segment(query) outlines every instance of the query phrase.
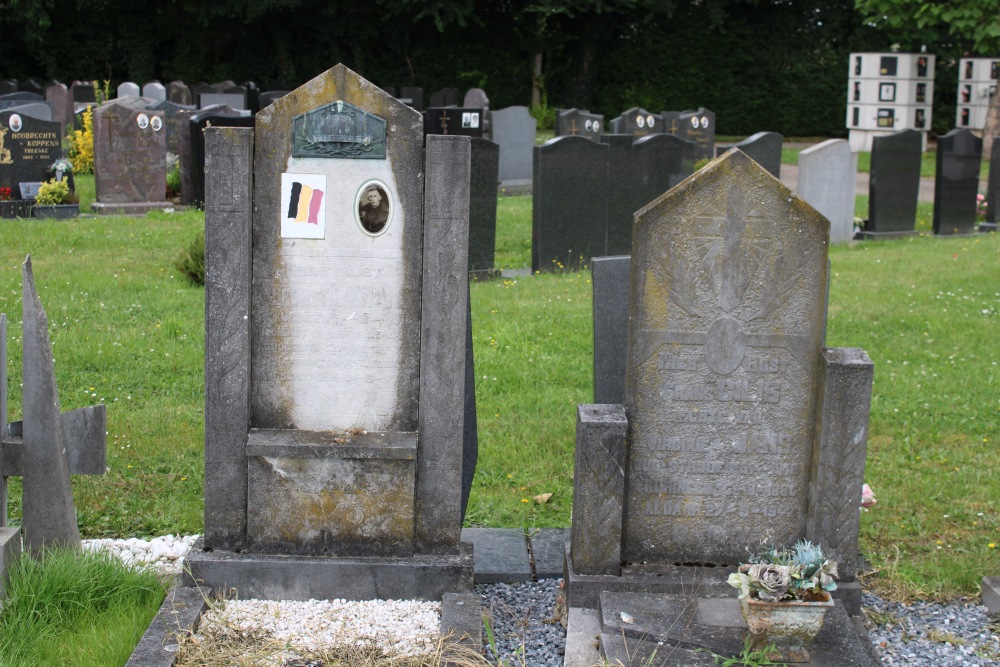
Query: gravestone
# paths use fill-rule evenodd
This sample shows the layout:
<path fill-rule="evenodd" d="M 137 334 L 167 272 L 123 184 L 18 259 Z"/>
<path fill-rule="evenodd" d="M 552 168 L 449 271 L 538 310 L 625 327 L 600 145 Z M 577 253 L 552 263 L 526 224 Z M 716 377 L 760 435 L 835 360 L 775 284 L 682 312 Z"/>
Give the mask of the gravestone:
<path fill-rule="evenodd" d="M 242 85 L 246 93 L 246 106 L 254 115 L 260 108 L 260 94 L 261 92 L 256 83 L 252 81 L 249 81 Z"/>
<path fill-rule="evenodd" d="M 869 188 L 869 203 L 868 218 L 861 238 L 876 238 L 884 236 L 897 236 L 915 233 L 916 214 L 920 183 L 920 172 L 922 157 L 922 134 L 915 130 L 904 130 L 888 135 L 874 137 L 872 141 Z"/>
<path fill-rule="evenodd" d="M 47 102 L 30 102 L 24 103 L 15 101 L 9 102 L 0 102 L 0 110 L 19 114 L 24 117 L 30 117 L 45 121 L 53 121 L 53 109 L 51 104 Z"/>
<path fill-rule="evenodd" d="M 142 90 L 142 96 L 156 100 L 163 101 L 167 99 L 167 91 L 165 86 L 158 81 L 152 80 L 143 85 Z"/>
<path fill-rule="evenodd" d="M 18 531 L 8 531 L 6 478 L 20 476 L 23 481 L 22 523 L 25 548 L 36 557 L 46 549 L 59 547 L 80 549 L 80 539 L 70 484 L 70 474 L 104 474 L 106 462 L 106 414 L 104 404 L 61 413 L 46 315 L 37 294 L 29 255 L 23 264 L 22 311 L 23 334 L 22 375 L 23 394 L 22 421 L 7 423 L 6 315 L 0 315 L 0 457 L 0 559 L 6 560 L 7 552 L 4 542 L 11 539 L 19 541 Z"/>
<path fill-rule="evenodd" d="M 5 95 L 18 92 L 17 80 L 13 79 L 8 79 L 6 80 L 0 80 L 0 95 Z"/>
<path fill-rule="evenodd" d="M 971 234 L 975 232 L 979 178 L 982 159 L 983 140 L 967 129 L 955 129 L 938 138 L 933 216 L 933 231 L 935 235 Z"/>
<path fill-rule="evenodd" d="M 178 156 L 181 154 L 180 143 L 181 132 L 179 128 L 181 123 L 186 123 L 190 116 L 181 116 L 179 112 L 186 111 L 193 111 L 197 109 L 192 105 L 183 105 L 175 103 L 169 100 L 164 100 L 155 104 L 150 108 L 155 110 L 162 111 L 164 115 L 164 122 L 166 134 L 166 144 L 168 152 Z"/>
<path fill-rule="evenodd" d="M 682 111 L 677 114 L 676 123 L 677 131 L 672 131 L 675 126 L 671 119 L 664 118 L 665 131 L 695 143 L 696 147 L 694 160 L 699 161 L 705 159 L 710 160 L 715 157 L 715 113 L 702 107 L 695 111 Z"/>
<path fill-rule="evenodd" d="M 575 109 L 569 109 L 558 112 L 556 121 L 555 136 L 574 135 L 580 135 L 600 143 L 600 138 L 603 133 L 604 117 L 601 115 Z"/>
<path fill-rule="evenodd" d="M 192 103 L 200 107 L 201 107 L 200 100 L 200 96 L 203 94 L 213 94 L 217 92 L 214 86 L 213 86 L 202 81 L 188 87 L 192 97 Z"/>
<path fill-rule="evenodd" d="M 45 101 L 52 105 L 53 120 L 59 122 L 62 128 L 64 136 L 68 126 L 71 128 L 74 110 L 72 101 L 69 90 L 65 84 L 54 81 L 45 86 L 44 93 Z"/>
<path fill-rule="evenodd" d="M 140 97 L 128 97 L 123 100 L 115 100 L 97 107 L 93 113 L 95 190 L 97 200 L 91 207 L 98 214 L 138 214 L 171 206 L 165 199 L 166 181 L 166 136 L 163 112 L 147 108 L 150 100 Z"/>
<path fill-rule="evenodd" d="M 289 91 L 281 90 L 275 90 L 273 91 L 267 91 L 260 93 L 259 98 L 260 110 L 268 106 L 278 99 L 287 95 Z"/>
<path fill-rule="evenodd" d="M 129 81 L 121 83 L 117 88 L 117 98 L 136 97 L 141 95 L 141 90 L 138 84 Z"/>
<path fill-rule="evenodd" d="M 13 101 L 18 103 L 39 102 L 45 101 L 43 95 L 37 93 L 26 91 L 17 91 L 6 94 L 0 96 L 0 102 L 6 102 Z"/>
<path fill-rule="evenodd" d="M 633 107 L 610 121 L 611 134 L 629 134 L 637 138 L 656 133 L 664 133 L 663 118 L 657 115 L 638 107 Z"/>
<path fill-rule="evenodd" d="M 204 109 L 214 106 L 225 105 L 238 110 L 246 109 L 245 93 L 222 93 L 210 92 L 208 93 L 198 93 L 198 104 L 199 108 Z"/>
<path fill-rule="evenodd" d="M 530 181 L 532 174 L 532 148 L 534 147 L 537 128 L 537 120 L 531 116 L 527 106 L 513 106 L 491 112 L 491 125 L 492 139 L 499 147 L 499 179 L 501 183 Z"/>
<path fill-rule="evenodd" d="M 620 644 L 621 618 L 631 617 L 649 634 L 647 648 L 670 644 L 670 664 L 700 664 L 691 649 L 701 646 L 733 655 L 743 643 L 736 596 L 725 577 L 766 539 L 785 546 L 807 537 L 838 562 L 841 579 L 836 617 L 818 637 L 813 665 L 874 665 L 844 611 L 860 614 L 860 588 L 855 579 L 858 552 L 859 492 L 863 479 L 873 364 L 861 349 L 824 349 L 828 254 L 828 222 L 743 153 L 732 150 L 636 214 L 631 265 L 625 391 L 623 404 L 582 405 L 578 408 L 573 520 L 566 561 L 570 635 L 574 635 L 574 618 L 595 614 L 603 658 Z M 692 634 L 665 622 L 651 627 L 644 619 L 683 609 L 698 610 L 697 623 L 716 630 Z M 735 624 L 719 623 L 701 612 L 716 604 L 737 619 Z M 830 638 L 848 654 L 825 649 Z"/>
<path fill-rule="evenodd" d="M 61 155 L 62 130 L 59 123 L 37 119 L 14 110 L 0 111 L 0 187 L 11 188 L 12 193 L 17 193 L 19 183 L 32 182 L 44 182 L 51 178 L 50 167 Z"/>
<path fill-rule="evenodd" d="M 608 182 L 607 170 L 609 147 L 578 136 L 559 136 L 533 148 L 532 272 L 549 271 L 580 266 L 592 257 L 606 255 L 607 228 Z"/>
<path fill-rule="evenodd" d="M 466 93 L 463 99 L 462 106 L 466 108 L 482 108 L 488 111 L 490 107 L 490 101 L 485 91 L 480 88 L 471 88 Z"/>
<path fill-rule="evenodd" d="M 779 133 L 766 131 L 757 133 L 731 146 L 721 146 L 716 148 L 717 152 L 726 152 L 732 148 L 737 148 L 766 169 L 774 178 L 780 178 L 781 158 L 781 149 L 784 137 Z"/>
<path fill-rule="evenodd" d="M 980 224 L 980 231 L 997 231 L 1000 206 L 997 202 L 996 197 L 1000 196 L 1000 137 L 993 139 L 987 186 L 987 201 L 986 222 Z"/>
<path fill-rule="evenodd" d="M 74 81 L 70 88 L 71 96 L 74 104 L 86 104 L 96 102 L 96 96 L 93 82 L 87 81 Z"/>
<path fill-rule="evenodd" d="M 191 91 L 183 81 L 176 80 L 169 83 L 167 87 L 167 99 L 172 102 L 181 105 L 193 105 L 193 100 Z"/>
<path fill-rule="evenodd" d="M 641 207 L 635 186 L 636 171 L 632 162 L 633 156 L 633 136 L 629 134 L 605 134 L 600 137 L 601 143 L 608 146 L 606 166 L 606 194 L 605 243 L 602 251 L 594 255 L 617 255 L 629 252 L 631 247 L 631 232 L 634 212 Z"/>
<path fill-rule="evenodd" d="M 203 206 L 205 191 L 204 168 L 205 170 L 204 131 L 208 126 L 225 127 L 254 127 L 254 116 L 245 115 L 241 110 L 222 105 L 206 109 L 178 112 L 177 124 L 178 134 L 180 183 L 181 187 L 181 203 L 186 205 Z"/>
<path fill-rule="evenodd" d="M 42 86 L 32 79 L 29 79 L 25 81 L 20 81 L 18 85 L 18 90 L 38 95 L 42 95 L 43 91 Z"/>
<path fill-rule="evenodd" d="M 257 113 L 255 128 L 212 127 L 206 131 L 206 347 L 205 536 L 188 557 L 191 577 L 216 590 L 236 589 L 241 598 L 298 599 L 439 599 L 448 591 L 472 591 L 472 553 L 460 542 L 468 302 L 467 247 L 470 148 L 468 138 L 428 136 L 425 142 L 420 115 L 339 64 Z"/>
<path fill-rule="evenodd" d="M 829 139 L 799 152 L 797 194 L 830 221 L 830 242 L 835 243 L 850 241 L 854 235 L 854 220 L 857 165 L 857 154 L 851 151 L 849 142 L 841 139 Z"/>
<path fill-rule="evenodd" d="M 408 105 L 418 111 L 424 111 L 424 92 L 422 87 L 401 87 L 400 92 L 400 97 L 404 100 L 409 100 Z"/>
<path fill-rule="evenodd" d="M 626 357 L 626 346 L 628 327 L 628 296 L 631 255 L 595 257 L 591 263 L 593 330 L 593 376 L 595 404 L 621 404 L 624 400 Z"/>
<path fill-rule="evenodd" d="M 459 92 L 457 88 L 443 88 L 431 94 L 428 107 L 439 108 L 457 106 L 459 103 Z"/>
<path fill-rule="evenodd" d="M 456 107 L 436 108 L 432 106 L 424 112 L 424 128 L 426 134 L 451 135 L 477 137 L 482 137 L 485 130 L 485 110 L 481 108 L 460 108 Z"/>
<path fill-rule="evenodd" d="M 497 206 L 498 169 L 502 154 L 502 148 L 496 143 L 487 139 L 475 137 L 471 139 L 471 170 L 469 211 L 468 268 L 470 276 L 488 277 L 494 273 Z"/>

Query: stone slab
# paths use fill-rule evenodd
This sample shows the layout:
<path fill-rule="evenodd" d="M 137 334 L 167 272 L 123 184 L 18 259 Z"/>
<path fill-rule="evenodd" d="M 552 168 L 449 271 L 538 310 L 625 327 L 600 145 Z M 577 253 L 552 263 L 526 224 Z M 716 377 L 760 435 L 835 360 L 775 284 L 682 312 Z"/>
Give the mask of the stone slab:
<path fill-rule="evenodd" d="M 869 183 L 869 202 L 868 219 L 865 229 L 865 233 L 910 233 L 914 231 L 920 183 L 920 170 L 922 154 L 922 134 L 914 130 L 905 130 L 890 135 L 875 137 L 872 144 Z"/>
<path fill-rule="evenodd" d="M 981 593 L 982 599 L 982 604 L 987 607 L 988 611 L 991 615 L 1000 615 L 1000 577 L 984 577 L 982 581 Z"/>
<path fill-rule="evenodd" d="M 600 626 L 600 618 L 596 610 L 577 607 L 569 607 L 568 612 L 568 617 L 564 658 L 564 667 L 592 667 L 601 663 L 601 657 L 599 648 Z"/>
<path fill-rule="evenodd" d="M 719 598 L 713 598 L 688 595 L 663 595 L 606 593 L 601 595 L 600 608 L 602 639 L 619 638 L 633 645 L 632 658 L 642 652 L 634 642 L 644 642 L 660 648 L 650 666 L 715 664 L 700 662 L 703 657 L 718 654 L 728 658 L 740 653 L 747 630 L 735 595 Z M 836 605 L 827 612 L 823 628 L 809 647 L 812 659 L 809 664 L 815 667 L 875 667 L 879 662 L 867 633 L 860 634 L 854 622 L 841 606 Z M 614 659 L 604 650 L 605 657 Z M 671 651 L 672 646 L 681 651 Z"/>
<path fill-rule="evenodd" d="M 99 215 L 124 215 L 128 216 L 143 215 L 152 211 L 160 211 L 175 208 L 174 204 L 168 201 L 162 201 L 160 202 L 143 202 L 113 203 L 95 202 L 91 204 L 92 212 Z"/>
<path fill-rule="evenodd" d="M 858 154 L 851 151 L 849 143 L 842 139 L 831 139 L 811 146 L 800 152 L 798 166 L 797 194 L 831 222 L 830 241 L 836 243 L 852 240 L 855 203 L 855 192 Z"/>
<path fill-rule="evenodd" d="M 207 607 L 202 591 L 193 587 L 174 587 L 168 593 L 157 614 L 153 619 L 124 667 L 172 667 L 178 649 L 176 633 L 196 629 L 200 615 Z"/>
<path fill-rule="evenodd" d="M 441 615 L 440 630 L 441 636 L 447 638 L 451 641 L 478 652 L 482 650 L 482 636 L 483 622 L 481 598 L 478 594 L 445 593 L 441 601 Z"/>
<path fill-rule="evenodd" d="M 983 140 L 967 129 L 954 129 L 938 139 L 936 156 L 935 191 L 933 214 L 933 230 L 935 235 L 958 235 L 969 234 L 975 231 L 977 208 L 977 198 L 983 147 Z"/>
<path fill-rule="evenodd" d="M 4 590 L 8 577 L 8 573 L 22 553 L 22 545 L 20 529 L 13 527 L 0 527 L 0 599 L 4 598 Z"/>
<path fill-rule="evenodd" d="M 445 593 L 470 593 L 473 585 L 473 546 L 464 542 L 459 545 L 459 553 L 454 555 L 419 555 L 408 558 L 329 558 L 314 556 L 288 556 L 236 553 L 217 549 L 205 550 L 203 540 L 199 539 L 186 558 L 188 569 L 184 574 L 183 585 L 190 586 L 197 584 L 215 591 L 236 590 L 239 597 L 272 600 L 346 599 L 351 600 L 396 599 L 441 600 Z"/>
<path fill-rule="evenodd" d="M 105 447 L 106 421 L 106 408 L 103 404 L 65 412 L 60 415 L 70 474 L 80 474 L 103 475 L 106 471 L 106 451 Z M 9 423 L 9 435 L 0 442 L 0 474 L 7 477 L 24 475 L 23 421 Z"/>
<path fill-rule="evenodd" d="M 566 544 L 570 537 L 569 529 L 542 528 L 532 533 L 528 538 L 535 579 L 552 578 L 558 578 L 563 576 Z"/>
<path fill-rule="evenodd" d="M 527 106 L 513 106 L 491 112 L 491 125 L 492 140 L 499 145 L 499 158 L 498 177 L 501 182 L 528 180 L 532 177 L 532 149 L 535 144 L 537 121 L 531 116 Z"/>
<path fill-rule="evenodd" d="M 463 542 L 470 542 L 474 545 L 475 561 L 475 584 L 503 583 L 514 583 L 532 580 L 532 574 L 525 536 L 521 529 L 503 529 L 463 528 L 461 534 Z"/>
<path fill-rule="evenodd" d="M 628 314 L 628 295 L 631 261 L 631 255 L 605 257 L 595 257 L 591 264 L 593 299 L 593 364 L 594 404 L 621 404 L 624 400 Z"/>

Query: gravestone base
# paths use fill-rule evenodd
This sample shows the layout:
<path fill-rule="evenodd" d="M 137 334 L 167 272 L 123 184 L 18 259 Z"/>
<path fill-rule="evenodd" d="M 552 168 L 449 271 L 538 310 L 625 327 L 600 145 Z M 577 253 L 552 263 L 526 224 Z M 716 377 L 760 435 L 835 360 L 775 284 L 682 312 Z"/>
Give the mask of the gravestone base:
<path fill-rule="evenodd" d="M 95 202 L 91 204 L 92 211 L 96 214 L 101 215 L 141 215 L 151 211 L 175 208 L 175 205 L 169 201 L 164 201 L 160 202 L 139 202 L 117 203 L 109 203 Z"/>
<path fill-rule="evenodd" d="M 528 195 L 532 194 L 532 179 L 518 179 L 514 180 L 501 181 L 498 186 L 498 195 L 503 196 Z"/>
<path fill-rule="evenodd" d="M 998 223 L 990 223 L 982 222 L 978 224 L 978 231 L 982 233 L 989 232 L 998 232 Z"/>
<path fill-rule="evenodd" d="M 192 548 L 186 560 L 187 568 L 182 585 L 188 586 L 197 585 L 228 594 L 234 588 L 241 599 L 289 600 L 330 599 L 361 600 L 384 599 L 408 599 L 440 601 L 445 593 L 471 593 L 473 589 L 473 551 L 471 543 L 459 543 L 458 553 L 451 555 L 415 555 L 411 557 L 357 557 L 288 556 L 205 549 L 202 537 Z"/>
<path fill-rule="evenodd" d="M 593 609 L 598 608 L 601 595 L 606 592 L 641 594 L 664 594 L 732 597 L 736 592 L 727 582 L 728 574 L 737 567 L 719 567 L 671 565 L 635 565 L 622 567 L 621 575 L 586 575 L 575 572 L 570 555 L 570 546 L 567 542 L 564 566 L 564 579 L 566 587 L 567 606 Z M 858 581 L 838 582 L 838 587 L 833 596 L 839 606 L 853 617 L 861 614 L 861 586 Z"/>
<path fill-rule="evenodd" d="M 575 608 L 570 610 L 565 667 L 584 667 L 570 660 L 572 656 L 584 654 L 573 642 L 594 641 L 593 630 L 597 631 L 599 654 L 610 664 L 638 664 L 660 667 L 673 666 L 697 667 L 716 665 L 715 655 L 731 658 L 741 653 L 747 631 L 734 590 L 725 597 L 684 593 L 603 593 L 599 596 L 596 614 L 586 614 Z M 827 611 L 823 628 L 809 646 L 811 661 L 807 664 L 817 667 L 874 667 L 879 661 L 864 626 L 848 615 L 839 604 Z M 588 622 L 591 632 L 577 632 L 573 624 Z"/>
<path fill-rule="evenodd" d="M 916 235 L 920 233 L 916 230 L 907 230 L 903 231 L 881 232 L 874 232 L 860 231 L 856 234 L 856 238 L 860 240 L 872 240 L 900 238 Z"/>

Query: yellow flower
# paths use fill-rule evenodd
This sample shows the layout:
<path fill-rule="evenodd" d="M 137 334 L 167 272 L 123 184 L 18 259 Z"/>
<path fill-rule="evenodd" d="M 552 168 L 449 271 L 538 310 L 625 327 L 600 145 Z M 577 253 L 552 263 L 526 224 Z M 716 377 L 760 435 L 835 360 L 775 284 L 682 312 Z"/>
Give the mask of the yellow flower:
<path fill-rule="evenodd" d="M 522 498 L 521 501 L 523 503 L 527 503 L 530 501 L 526 498 Z"/>
<path fill-rule="evenodd" d="M 996 544 L 994 543 L 989 543 L 988 546 L 989 549 L 994 549 L 996 548 Z"/>

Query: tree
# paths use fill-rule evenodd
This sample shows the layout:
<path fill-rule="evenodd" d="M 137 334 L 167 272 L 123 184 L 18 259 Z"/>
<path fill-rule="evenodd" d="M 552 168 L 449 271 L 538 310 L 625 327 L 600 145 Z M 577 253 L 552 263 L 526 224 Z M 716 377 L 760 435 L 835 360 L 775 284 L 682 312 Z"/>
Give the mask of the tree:
<path fill-rule="evenodd" d="M 855 0 L 857 9 L 866 17 L 865 21 L 909 43 L 937 44 L 950 40 L 977 53 L 985 55 L 1000 53 L 1000 0 L 948 0 L 944 2 L 937 0 Z M 995 94 L 991 99 L 984 131 L 984 157 L 989 160 L 993 138 L 998 136 L 1000 128 L 1000 94 Z"/>

